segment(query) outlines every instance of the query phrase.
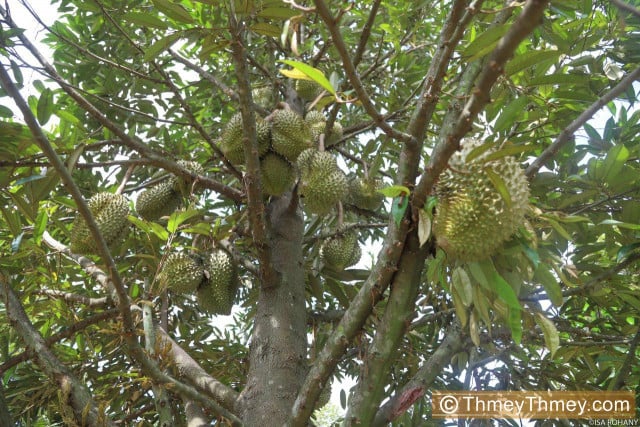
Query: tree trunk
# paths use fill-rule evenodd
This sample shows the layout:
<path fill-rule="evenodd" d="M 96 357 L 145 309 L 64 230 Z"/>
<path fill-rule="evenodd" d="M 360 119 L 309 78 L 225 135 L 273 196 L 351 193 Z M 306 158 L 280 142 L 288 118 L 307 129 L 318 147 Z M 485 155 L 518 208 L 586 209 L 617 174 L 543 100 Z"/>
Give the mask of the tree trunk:
<path fill-rule="evenodd" d="M 247 384 L 238 401 L 238 414 L 246 426 L 281 426 L 286 422 L 299 389 L 306 373 L 306 318 L 304 272 L 304 264 L 302 254 L 303 219 L 297 205 L 297 197 L 295 193 L 291 196 L 284 196 L 272 202 L 269 209 L 270 241 L 274 269 L 277 273 L 276 283 L 261 283 L 253 334 L 250 345 L 249 368 Z"/>

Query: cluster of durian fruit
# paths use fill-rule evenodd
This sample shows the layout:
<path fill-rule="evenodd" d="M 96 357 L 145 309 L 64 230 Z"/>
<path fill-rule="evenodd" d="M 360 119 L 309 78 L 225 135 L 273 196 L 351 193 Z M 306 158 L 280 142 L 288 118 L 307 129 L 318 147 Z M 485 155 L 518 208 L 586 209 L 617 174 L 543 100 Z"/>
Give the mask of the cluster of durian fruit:
<path fill-rule="evenodd" d="M 468 155 L 482 145 L 482 141 L 469 139 L 462 142 L 461 149 L 452 156 L 449 162 L 449 168 L 442 174 L 436 187 L 438 202 L 433 225 L 433 230 L 437 243 L 447 254 L 450 259 L 466 262 L 478 261 L 487 258 L 496 253 L 511 236 L 526 222 L 525 215 L 529 208 L 529 189 L 527 177 L 513 156 L 504 156 L 496 158 L 488 157 L 497 150 L 491 148 L 467 160 Z"/>
<path fill-rule="evenodd" d="M 171 253 L 165 260 L 158 275 L 158 280 L 161 286 L 177 294 L 195 294 L 199 307 L 203 310 L 212 314 L 230 314 L 235 298 L 239 281 L 236 265 L 232 257 L 225 249 L 215 248 L 205 256 L 193 254 Z"/>
<path fill-rule="evenodd" d="M 297 181 L 299 193 L 304 199 L 304 210 L 311 214 L 323 215 L 329 213 L 337 203 L 348 200 L 358 207 L 371 210 L 377 209 L 382 202 L 382 195 L 377 192 L 376 182 L 372 180 L 363 181 L 355 177 L 349 179 L 338 165 L 335 156 L 324 150 L 337 144 L 343 138 L 343 129 L 339 122 L 335 122 L 326 135 L 327 122 L 323 113 L 316 110 L 309 111 L 304 118 L 293 110 L 286 108 L 276 110 L 264 119 L 258 118 L 256 122 L 257 137 L 262 187 L 264 194 L 278 196 L 292 189 Z M 241 114 L 237 113 L 227 123 L 218 141 L 219 148 L 230 162 L 237 166 L 244 164 L 243 121 Z"/>
<path fill-rule="evenodd" d="M 169 175 L 165 179 L 141 192 L 136 201 L 136 210 L 141 217 L 150 221 L 156 220 L 173 212 L 180 206 L 184 198 L 192 192 L 193 180 L 188 178 Z M 177 163 L 184 168 L 197 175 L 203 175 L 204 169 L 199 163 L 192 161 L 179 160 Z M 156 175 L 152 176 L 152 180 L 163 178 L 164 170 Z"/>

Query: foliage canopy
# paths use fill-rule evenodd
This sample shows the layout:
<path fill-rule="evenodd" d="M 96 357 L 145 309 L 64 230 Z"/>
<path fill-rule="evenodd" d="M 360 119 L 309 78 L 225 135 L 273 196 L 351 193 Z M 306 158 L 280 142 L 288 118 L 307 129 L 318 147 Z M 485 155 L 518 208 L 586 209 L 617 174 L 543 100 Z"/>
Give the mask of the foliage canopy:
<path fill-rule="evenodd" d="M 357 385 L 343 392 L 344 425 L 425 425 L 430 419 L 429 389 L 601 390 L 640 390 L 640 269 L 640 112 L 636 108 L 640 60 L 640 11 L 617 0 L 542 1 L 452 0 L 433 1 L 129 0 L 51 0 L 58 17 L 48 26 L 26 0 L 0 7 L 0 398 L 0 416 L 19 425 L 210 425 L 260 425 L 307 426 L 322 390 L 352 376 Z M 529 180 L 530 194 L 526 220 L 498 252 L 476 262 L 455 261 L 437 243 L 430 226 L 438 210 L 438 179 L 461 142 L 471 137 L 484 143 L 466 158 L 516 158 Z M 283 109 L 323 112 L 324 120 L 309 133 L 346 174 L 350 195 L 317 214 L 306 211 L 299 171 L 276 192 L 261 181 L 280 177 L 261 172 L 260 123 Z M 193 292 L 172 292 L 162 266 L 171 253 L 189 254 L 189 287 L 211 282 L 212 266 L 202 259 L 215 248 L 231 255 L 237 290 L 231 317 L 212 315 Z M 85 201 L 101 191 L 126 195 L 132 207 L 120 245 L 107 245 Z M 169 214 L 149 221 L 136 213 L 134 200 L 162 182 Z M 338 269 L 327 263 L 322 244 L 344 235 L 355 236 L 365 253 L 354 267 L 358 249 L 350 246 Z M 26 35 L 16 11 L 28 9 L 39 22 L 53 55 L 49 64 Z M 68 249 L 75 217 L 83 218 L 96 245 L 95 253 L 73 253 Z M 241 121 L 239 162 L 224 153 L 225 128 L 231 120 Z M 489 170 L 490 181 L 507 205 L 511 202 L 503 177 Z M 602 127 L 589 120 L 601 109 L 609 113 Z M 370 196 L 365 207 L 353 193 Z"/>

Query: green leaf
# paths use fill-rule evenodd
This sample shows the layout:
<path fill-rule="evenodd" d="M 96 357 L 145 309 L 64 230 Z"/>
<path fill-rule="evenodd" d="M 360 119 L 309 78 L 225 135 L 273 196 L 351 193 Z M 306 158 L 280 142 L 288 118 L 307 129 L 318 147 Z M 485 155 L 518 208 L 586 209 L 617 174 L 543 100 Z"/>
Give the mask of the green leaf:
<path fill-rule="evenodd" d="M 405 186 L 396 185 L 392 185 L 378 190 L 377 191 L 382 194 L 386 197 L 391 198 L 395 198 L 402 195 L 410 195 L 410 190 Z"/>
<path fill-rule="evenodd" d="M 182 211 L 177 211 L 171 214 L 168 221 L 167 228 L 168 233 L 175 233 L 178 229 L 181 224 L 193 217 L 200 215 L 200 211 L 193 209 Z"/>
<path fill-rule="evenodd" d="M 399 226 L 401 221 L 405 214 L 406 210 L 408 206 L 409 198 L 404 195 L 397 197 L 393 200 L 392 205 L 391 213 L 397 226 Z"/>
<path fill-rule="evenodd" d="M 525 96 L 519 96 L 503 107 L 500 115 L 494 125 L 494 130 L 497 132 L 502 132 L 507 130 L 512 127 L 517 120 L 522 117 L 526 110 L 525 108 L 529 101 L 529 99 Z"/>
<path fill-rule="evenodd" d="M 278 61 L 288 65 L 300 71 L 312 80 L 316 82 L 331 94 L 335 95 L 337 91 L 333 87 L 330 82 L 325 76 L 323 72 L 313 67 L 301 62 L 290 60 L 280 60 Z"/>
<path fill-rule="evenodd" d="M 9 118 L 13 117 L 14 114 L 12 110 L 6 106 L 0 105 L 0 117 Z"/>
<path fill-rule="evenodd" d="M 507 207 L 511 207 L 511 203 L 512 203 L 509 191 L 504 180 L 503 181 L 502 177 L 491 168 L 489 167 L 484 169 L 487 174 L 493 185 L 500 194 L 504 201 Z"/>
<path fill-rule="evenodd" d="M 484 31 L 463 50 L 461 54 L 468 63 L 483 56 L 490 52 L 497 44 L 500 38 L 508 31 L 509 27 L 508 25 L 496 25 Z"/>
<path fill-rule="evenodd" d="M 432 224 L 431 215 L 423 210 L 419 210 L 418 213 L 419 217 L 418 230 L 418 234 L 419 242 L 421 247 L 427 242 L 431 235 Z"/>
<path fill-rule="evenodd" d="M 557 60 L 561 54 L 561 52 L 552 50 L 530 50 L 525 53 L 517 56 L 505 65 L 505 74 L 509 76 L 533 66 L 537 65 L 543 62 Z"/>
<path fill-rule="evenodd" d="M 616 258 L 616 262 L 620 263 L 621 262 L 625 260 L 628 256 L 640 249 L 640 242 L 636 242 L 628 245 L 622 246 L 618 251 Z"/>
<path fill-rule="evenodd" d="M 491 289 L 490 283 L 488 278 L 485 272 L 484 264 L 487 262 L 483 261 L 477 261 L 475 262 L 470 262 L 467 266 L 472 276 L 483 288 L 487 289 Z"/>
<path fill-rule="evenodd" d="M 520 309 L 515 309 L 509 308 L 509 327 L 511 331 L 512 338 L 517 345 L 521 344 L 523 330 L 522 329 L 522 323 L 521 318 L 522 314 Z"/>
<path fill-rule="evenodd" d="M 194 23 L 193 17 L 190 14 L 182 5 L 172 2 L 168 0 L 152 0 L 153 3 L 160 12 L 173 19 L 180 22 L 189 24 Z"/>
<path fill-rule="evenodd" d="M 551 358 L 553 358 L 560 345 L 559 334 L 557 329 L 552 321 L 544 316 L 542 313 L 537 312 L 535 315 L 535 320 L 539 327 L 542 329 L 544 337 L 546 347 L 549 349 Z"/>
<path fill-rule="evenodd" d="M 533 280 L 543 286 L 549 299 L 554 306 L 559 307 L 563 304 L 562 290 L 559 282 L 553 274 L 551 273 L 546 265 L 541 264 L 534 273 Z"/>
<path fill-rule="evenodd" d="M 539 148 L 533 145 L 517 145 L 509 144 L 494 152 L 487 154 L 482 160 L 486 162 L 495 160 L 503 158 L 507 156 L 511 156 L 523 153 L 535 151 Z"/>
<path fill-rule="evenodd" d="M 611 219 L 607 219 L 600 222 L 598 225 L 607 225 L 618 226 L 616 227 L 634 230 L 640 230 L 640 224 L 636 224 L 623 222 L 616 220 Z"/>
<path fill-rule="evenodd" d="M 77 125 L 81 123 L 79 119 L 71 113 L 65 110 L 55 110 L 54 113 L 57 116 L 63 121 L 65 121 L 71 124 Z"/>
<path fill-rule="evenodd" d="M 511 309 L 516 310 L 520 310 L 521 306 L 517 296 L 514 290 L 510 284 L 506 282 L 502 276 L 496 271 L 494 266 L 493 270 L 491 279 L 490 279 L 497 294 L 500 299 Z"/>
<path fill-rule="evenodd" d="M 603 165 L 603 175 L 602 177 L 605 182 L 611 182 L 621 171 L 630 154 L 626 146 L 622 144 L 618 144 L 609 150 L 605 158 Z"/>
<path fill-rule="evenodd" d="M 51 89 L 45 88 L 39 97 L 37 104 L 37 118 L 40 125 L 45 125 L 49 120 L 53 112 L 54 106 L 54 100 L 53 93 Z"/>
<path fill-rule="evenodd" d="M 168 24 L 157 17 L 148 13 L 142 12 L 136 12 L 132 11 L 125 14 L 123 17 L 125 20 L 143 27 L 149 27 L 161 29 L 166 29 L 169 27 Z"/>
<path fill-rule="evenodd" d="M 20 248 L 24 236 L 24 232 L 22 232 L 19 234 L 12 240 L 11 245 L 11 250 L 14 254 L 18 252 Z"/>
<path fill-rule="evenodd" d="M 281 32 L 280 27 L 266 23 L 261 22 L 250 25 L 250 29 L 255 32 L 267 36 L 276 38 L 280 36 Z"/>
<path fill-rule="evenodd" d="M 34 224 L 34 228 L 33 233 L 34 239 L 37 245 L 40 245 L 46 226 L 48 222 L 48 214 L 46 209 L 41 209 L 38 213 L 36 220 Z"/>
<path fill-rule="evenodd" d="M 290 8 L 284 7 L 268 7 L 258 12 L 258 16 L 263 18 L 272 19 L 286 20 L 291 18 L 295 16 L 301 15 L 301 12 Z"/>
<path fill-rule="evenodd" d="M 473 293 L 472 288 L 471 281 L 467 273 L 462 266 L 458 266 L 453 270 L 452 275 L 452 289 L 456 291 L 460 296 L 463 303 L 466 307 L 470 307 L 473 301 Z"/>
<path fill-rule="evenodd" d="M 146 51 L 143 58 L 145 61 L 149 61 L 153 59 L 159 55 L 163 51 L 171 46 L 181 38 L 182 34 L 181 32 L 176 32 L 160 39 L 151 45 Z"/>

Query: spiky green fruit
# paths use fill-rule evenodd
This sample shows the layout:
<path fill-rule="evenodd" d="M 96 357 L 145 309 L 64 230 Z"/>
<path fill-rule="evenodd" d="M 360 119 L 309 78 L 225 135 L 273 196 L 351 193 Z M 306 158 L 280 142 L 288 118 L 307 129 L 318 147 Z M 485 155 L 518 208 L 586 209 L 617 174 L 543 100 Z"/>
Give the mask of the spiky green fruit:
<path fill-rule="evenodd" d="M 237 268 L 230 254 L 226 251 L 222 249 L 214 249 L 204 261 L 204 269 L 206 279 L 197 290 L 197 299 L 198 303 L 203 310 L 213 314 L 229 314 L 233 306 L 238 285 Z"/>
<path fill-rule="evenodd" d="M 332 384 L 332 380 L 329 380 L 324 386 L 316 402 L 315 408 L 321 408 L 325 406 L 329 403 L 331 395 Z"/>
<path fill-rule="evenodd" d="M 180 206 L 182 199 L 180 192 L 174 190 L 174 181 L 171 179 L 153 186 L 141 192 L 136 201 L 135 207 L 138 214 L 143 218 L 149 221 L 155 220 L 172 213 Z"/>
<path fill-rule="evenodd" d="M 261 87 L 257 87 L 252 90 L 252 95 L 254 103 L 267 110 L 271 109 L 274 103 L 273 88 L 269 86 L 265 86 Z"/>
<path fill-rule="evenodd" d="M 245 163 L 245 156 L 243 138 L 243 120 L 241 114 L 237 112 L 229 121 L 226 125 L 218 142 L 218 146 L 228 160 L 235 165 L 241 165 Z M 256 130 L 258 146 L 258 155 L 261 156 L 267 152 L 271 144 L 270 125 L 262 119 L 257 117 L 256 120 Z"/>
<path fill-rule="evenodd" d="M 325 138 L 325 147 L 330 147 L 337 144 L 342 139 L 343 135 L 343 128 L 341 124 L 337 121 L 335 121 L 332 126 L 329 133 Z"/>
<path fill-rule="evenodd" d="M 357 263 L 361 257 L 361 250 L 356 233 L 352 229 L 347 231 L 339 232 L 335 235 L 325 240 L 321 248 L 321 257 L 325 264 L 335 270 L 340 271 Z"/>
<path fill-rule="evenodd" d="M 181 253 L 171 253 L 165 260 L 158 276 L 158 280 L 161 286 L 168 289 L 173 292 L 178 293 L 191 293 L 195 291 L 205 278 L 203 265 L 191 256 Z"/>
<path fill-rule="evenodd" d="M 326 122 L 326 118 L 322 112 L 318 110 L 311 110 L 306 113 L 305 117 L 305 121 L 308 125 L 312 125 L 316 123 L 322 123 Z"/>
<path fill-rule="evenodd" d="M 361 179 L 353 175 L 349 180 L 349 185 L 348 202 L 360 209 L 375 211 L 379 209 L 383 202 L 384 197 L 378 190 L 380 187 L 379 183 L 374 179 Z"/>
<path fill-rule="evenodd" d="M 243 127 L 243 122 L 241 114 L 237 113 L 231 117 L 225 126 L 218 142 L 218 146 L 228 160 L 235 165 L 240 165 L 244 163 Z"/>
<path fill-rule="evenodd" d="M 322 87 L 312 80 L 300 79 L 295 80 L 295 89 L 299 97 L 308 102 L 313 101 L 322 91 Z"/>
<path fill-rule="evenodd" d="M 281 110 L 277 110 L 273 113 L 272 118 L 271 138 L 273 150 L 284 157 L 291 162 L 295 162 L 300 153 L 312 145 L 311 134 L 310 129 L 300 115 L 292 110 L 286 109 Z"/>
<path fill-rule="evenodd" d="M 503 245 L 525 221 L 525 215 L 529 207 L 529 193 L 528 180 L 516 160 L 510 155 L 487 161 L 487 156 L 496 150 L 490 149 L 470 161 L 466 161 L 467 156 L 474 148 L 481 145 L 481 141 L 469 140 L 463 143 L 461 151 L 451 157 L 450 166 L 442 175 L 436 188 L 438 203 L 434 220 L 433 231 L 439 246 L 443 248 L 450 258 L 466 262 L 485 259 L 497 252 Z"/>
<path fill-rule="evenodd" d="M 296 178 L 293 166 L 284 158 L 273 152 L 268 152 L 262 160 L 260 164 L 262 187 L 265 194 L 276 196 L 280 195 L 292 188 Z"/>
<path fill-rule="evenodd" d="M 191 193 L 194 181 L 190 177 L 186 177 L 180 176 L 180 177 L 173 175 L 170 180 L 173 189 L 177 192 L 186 196 Z M 193 173 L 197 175 L 204 175 L 204 168 L 198 163 L 194 161 L 180 160 L 177 163 L 182 167 Z"/>
<path fill-rule="evenodd" d="M 335 159 L 330 153 L 309 149 L 301 153 L 298 163 L 300 174 L 300 193 L 304 198 L 304 207 L 307 212 L 322 215 L 328 213 L 340 201 L 344 198 L 348 191 L 348 182 L 346 176 L 342 170 L 338 167 Z"/>
<path fill-rule="evenodd" d="M 129 229 L 129 225 L 128 216 L 130 211 L 128 198 L 120 194 L 115 194 L 106 192 L 102 192 L 95 195 L 86 202 L 105 241 L 110 248 L 113 248 L 123 241 L 126 236 Z M 73 223 L 71 231 L 70 250 L 75 253 L 97 253 L 97 244 L 95 240 L 92 236 L 85 221 L 81 216 L 77 216 Z"/>

